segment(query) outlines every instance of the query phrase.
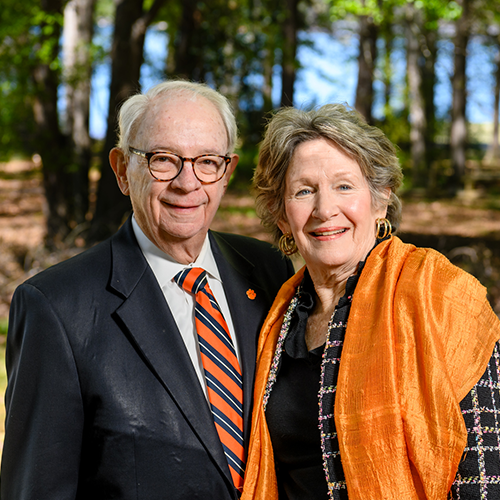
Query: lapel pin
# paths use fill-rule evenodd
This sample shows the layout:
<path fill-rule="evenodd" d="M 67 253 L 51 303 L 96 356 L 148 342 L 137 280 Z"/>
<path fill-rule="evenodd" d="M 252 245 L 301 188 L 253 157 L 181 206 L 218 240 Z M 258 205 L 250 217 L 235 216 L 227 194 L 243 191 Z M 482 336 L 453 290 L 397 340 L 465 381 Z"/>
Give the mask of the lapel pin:
<path fill-rule="evenodd" d="M 254 290 L 250 289 L 248 289 L 246 293 L 247 297 L 251 300 L 254 300 L 256 298 L 256 294 Z"/>

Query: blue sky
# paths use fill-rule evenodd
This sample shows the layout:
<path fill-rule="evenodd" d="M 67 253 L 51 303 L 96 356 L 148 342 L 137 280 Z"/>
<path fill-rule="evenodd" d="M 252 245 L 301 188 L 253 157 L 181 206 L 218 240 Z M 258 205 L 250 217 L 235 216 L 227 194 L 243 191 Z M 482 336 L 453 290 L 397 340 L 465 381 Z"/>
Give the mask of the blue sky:
<path fill-rule="evenodd" d="M 339 32 L 335 38 L 329 33 L 315 32 L 305 35 L 312 43 L 312 48 L 306 45 L 299 47 L 298 58 L 302 67 L 297 76 L 294 104 L 299 107 L 308 107 L 333 102 L 347 102 L 353 106 L 357 79 L 357 40 L 348 32 Z M 493 72 L 491 51 L 480 44 L 478 40 L 472 39 L 469 45 L 468 72 L 468 120 L 474 123 L 482 123 L 491 122 L 493 118 Z M 102 138 L 105 132 L 108 101 L 109 65 L 103 64 L 96 68 L 92 81 L 92 87 L 90 119 L 90 130 L 93 138 Z M 141 85 L 146 89 L 159 82 L 166 55 L 166 35 L 164 31 L 150 29 L 146 37 L 145 48 L 146 60 L 150 63 L 142 66 Z M 450 78 L 453 68 L 452 53 L 453 47 L 450 41 L 440 41 L 436 71 L 437 76 L 436 97 L 437 112 L 440 117 L 445 115 L 451 104 L 451 87 Z M 402 107 L 401 93 L 404 89 L 405 67 L 405 54 L 402 47 L 395 50 L 393 54 L 395 92 L 392 98 L 392 106 Z M 276 71 L 273 99 L 276 105 L 279 103 L 280 93 L 279 67 Z M 374 114 L 380 116 L 380 109 L 375 101 Z M 109 40 L 111 36 L 103 34 L 103 39 Z M 380 90 L 381 84 L 376 82 L 375 88 Z"/>

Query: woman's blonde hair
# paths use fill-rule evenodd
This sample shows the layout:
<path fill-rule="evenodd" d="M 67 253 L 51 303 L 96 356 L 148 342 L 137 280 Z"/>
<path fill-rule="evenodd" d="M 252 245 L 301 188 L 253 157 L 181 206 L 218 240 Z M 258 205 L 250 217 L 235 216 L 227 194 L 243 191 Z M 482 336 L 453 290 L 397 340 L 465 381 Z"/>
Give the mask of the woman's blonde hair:
<path fill-rule="evenodd" d="M 368 125 L 359 113 L 344 104 L 328 104 L 310 111 L 304 111 L 293 108 L 282 108 L 272 117 L 267 126 L 264 138 L 260 146 L 258 164 L 254 174 L 253 183 L 257 193 L 256 208 L 263 225 L 271 231 L 276 243 L 282 235 L 277 222 L 284 219 L 285 211 L 284 203 L 286 182 L 285 176 L 297 146 L 303 142 L 323 138 L 331 141 L 341 150 L 356 161 L 368 183 L 374 207 L 387 206 L 387 219 L 391 222 L 394 232 L 401 222 L 401 202 L 396 193 L 402 182 L 403 177 L 395 147 L 380 129 Z M 387 187 L 392 192 L 387 200 Z"/>

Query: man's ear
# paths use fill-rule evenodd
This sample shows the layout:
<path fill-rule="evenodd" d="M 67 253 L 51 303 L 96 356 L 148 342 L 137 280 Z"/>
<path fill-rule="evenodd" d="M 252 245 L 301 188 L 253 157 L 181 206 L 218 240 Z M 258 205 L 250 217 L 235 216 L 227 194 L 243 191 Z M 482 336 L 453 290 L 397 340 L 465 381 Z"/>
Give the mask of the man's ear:
<path fill-rule="evenodd" d="M 109 156 L 109 161 L 112 168 L 115 174 L 119 188 L 124 195 L 129 195 L 129 187 L 127 175 L 127 161 L 123 152 L 120 148 L 115 147 L 110 151 Z"/>
<path fill-rule="evenodd" d="M 229 183 L 231 177 L 237 165 L 239 160 L 239 156 L 236 154 L 231 154 L 231 161 L 227 167 L 226 172 L 224 178 L 224 190 L 226 189 Z"/>

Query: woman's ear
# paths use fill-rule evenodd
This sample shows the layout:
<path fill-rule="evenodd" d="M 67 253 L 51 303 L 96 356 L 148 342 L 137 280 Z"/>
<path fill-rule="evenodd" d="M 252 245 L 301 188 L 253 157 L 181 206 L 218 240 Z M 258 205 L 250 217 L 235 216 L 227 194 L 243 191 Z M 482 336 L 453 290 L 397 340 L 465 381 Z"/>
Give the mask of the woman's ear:
<path fill-rule="evenodd" d="M 388 187 L 382 190 L 382 197 L 385 199 L 383 203 L 381 201 L 381 205 L 380 208 L 377 212 L 378 217 L 380 217 L 385 218 L 387 214 L 387 209 L 389 202 L 390 197 L 392 190 Z"/>
<path fill-rule="evenodd" d="M 282 232 L 284 234 L 291 233 L 291 229 L 289 224 L 288 223 L 285 219 L 280 219 L 277 224 L 279 228 Z"/>
<path fill-rule="evenodd" d="M 109 156 L 109 161 L 112 168 L 115 174 L 119 188 L 124 195 L 129 195 L 129 187 L 127 173 L 127 160 L 123 152 L 120 148 L 115 147 L 110 151 Z"/>

